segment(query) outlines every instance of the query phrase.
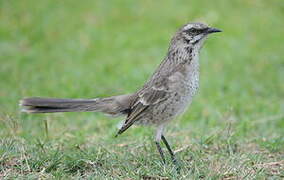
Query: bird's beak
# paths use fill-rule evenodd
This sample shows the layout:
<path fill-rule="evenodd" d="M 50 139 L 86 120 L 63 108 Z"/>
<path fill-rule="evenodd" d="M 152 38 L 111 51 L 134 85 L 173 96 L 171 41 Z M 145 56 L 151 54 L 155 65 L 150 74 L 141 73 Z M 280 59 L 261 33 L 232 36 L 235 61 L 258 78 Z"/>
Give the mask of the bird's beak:
<path fill-rule="evenodd" d="M 208 27 L 207 33 L 209 34 L 213 33 L 222 32 L 221 30 L 216 28 L 210 27 L 209 29 Z"/>

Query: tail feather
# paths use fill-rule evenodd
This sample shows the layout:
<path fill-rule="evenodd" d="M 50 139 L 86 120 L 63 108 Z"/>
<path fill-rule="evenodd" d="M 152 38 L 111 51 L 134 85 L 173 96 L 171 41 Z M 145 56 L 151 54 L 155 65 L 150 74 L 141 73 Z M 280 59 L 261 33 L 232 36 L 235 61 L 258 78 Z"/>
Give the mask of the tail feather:
<path fill-rule="evenodd" d="M 85 112 L 90 111 L 97 112 L 95 111 L 101 112 L 112 115 L 118 115 L 126 113 L 130 103 L 131 95 L 123 95 L 117 96 L 107 98 L 85 99 L 65 99 L 49 98 L 45 98 L 35 97 L 22 99 L 20 102 L 20 106 L 22 107 L 22 111 L 28 113 L 44 113 L 67 112 Z"/>
<path fill-rule="evenodd" d="M 35 97 L 37 98 L 26 98 L 20 101 L 20 104 L 22 107 L 23 112 L 34 113 L 43 113 L 62 112 L 69 112 L 90 111 L 94 111 L 98 108 L 97 103 L 98 99 L 66 99 L 46 98 L 41 98 Z"/>

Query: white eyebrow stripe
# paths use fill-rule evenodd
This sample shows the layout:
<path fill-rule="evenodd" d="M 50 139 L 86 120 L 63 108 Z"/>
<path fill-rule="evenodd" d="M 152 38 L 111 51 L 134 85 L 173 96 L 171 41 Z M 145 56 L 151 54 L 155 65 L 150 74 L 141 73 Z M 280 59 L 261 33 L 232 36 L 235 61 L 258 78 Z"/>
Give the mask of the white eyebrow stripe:
<path fill-rule="evenodd" d="M 187 24 L 184 28 L 184 30 L 187 30 L 192 28 L 194 26 L 191 24 Z"/>

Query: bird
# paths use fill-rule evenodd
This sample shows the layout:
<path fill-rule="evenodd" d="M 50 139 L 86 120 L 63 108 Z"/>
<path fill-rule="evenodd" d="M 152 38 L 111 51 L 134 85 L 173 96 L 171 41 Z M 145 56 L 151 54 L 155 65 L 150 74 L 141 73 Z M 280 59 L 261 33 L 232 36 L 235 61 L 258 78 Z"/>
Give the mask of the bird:
<path fill-rule="evenodd" d="M 221 30 L 200 22 L 192 22 L 184 25 L 176 31 L 170 42 L 166 56 L 152 75 L 140 89 L 133 93 L 107 97 L 101 97 L 89 99 L 73 99 L 53 98 L 31 97 L 20 100 L 20 105 L 23 112 L 30 113 L 45 113 L 68 112 L 100 112 L 114 116 L 122 116 L 126 117 L 116 135 L 116 137 L 124 132 L 133 125 L 143 125 L 155 127 L 156 132 L 154 140 L 162 161 L 164 164 L 166 162 L 163 150 L 160 142 L 164 143 L 172 159 L 173 163 L 177 164 L 177 159 L 164 134 L 165 127 L 173 120 L 184 112 L 191 103 L 199 88 L 199 54 L 204 42 L 210 34 L 221 32 Z"/>

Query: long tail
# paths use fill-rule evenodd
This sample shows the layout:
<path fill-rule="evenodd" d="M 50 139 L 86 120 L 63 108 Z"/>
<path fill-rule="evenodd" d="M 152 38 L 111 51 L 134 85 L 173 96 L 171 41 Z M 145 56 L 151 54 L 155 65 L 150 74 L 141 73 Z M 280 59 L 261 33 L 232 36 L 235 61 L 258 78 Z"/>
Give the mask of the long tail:
<path fill-rule="evenodd" d="M 21 99 L 20 104 L 23 112 L 32 113 L 45 113 L 66 112 L 84 112 L 91 111 L 96 112 L 101 112 L 112 115 L 119 115 L 127 113 L 130 106 L 131 100 L 133 96 L 131 95 L 121 95 L 119 96 L 115 96 L 106 98 L 86 99 L 66 99 L 48 98 L 44 98 L 36 97 Z"/>

